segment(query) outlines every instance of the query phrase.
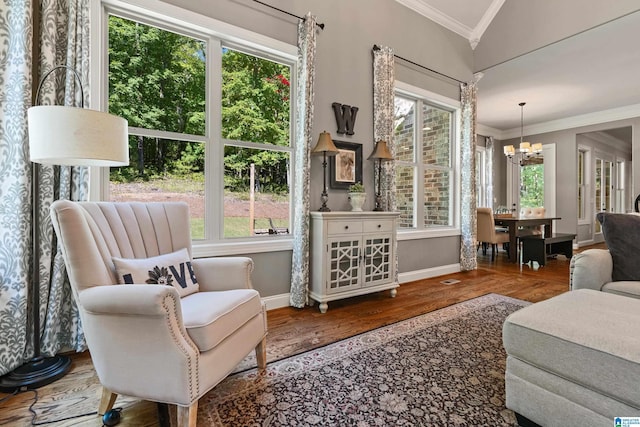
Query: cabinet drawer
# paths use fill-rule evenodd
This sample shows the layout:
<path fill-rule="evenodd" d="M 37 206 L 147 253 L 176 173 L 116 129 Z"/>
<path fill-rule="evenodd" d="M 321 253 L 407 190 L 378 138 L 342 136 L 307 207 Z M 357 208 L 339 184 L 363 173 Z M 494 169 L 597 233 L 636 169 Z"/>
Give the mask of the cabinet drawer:
<path fill-rule="evenodd" d="M 393 227 L 393 220 L 368 220 L 363 222 L 363 233 L 382 232 L 388 232 L 392 231 Z"/>
<path fill-rule="evenodd" d="M 327 224 L 328 235 L 346 234 L 357 233 L 362 233 L 362 222 L 358 221 L 329 221 Z"/>

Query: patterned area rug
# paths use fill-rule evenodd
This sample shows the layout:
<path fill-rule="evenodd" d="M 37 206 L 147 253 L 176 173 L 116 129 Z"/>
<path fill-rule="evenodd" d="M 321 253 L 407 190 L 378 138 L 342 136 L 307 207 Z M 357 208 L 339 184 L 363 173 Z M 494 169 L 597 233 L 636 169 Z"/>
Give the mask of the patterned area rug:
<path fill-rule="evenodd" d="M 344 340 L 325 347 L 269 364 L 265 373 L 259 373 L 254 369 L 232 375 L 199 401 L 198 426 L 507 426 L 517 425 L 514 414 L 505 408 L 504 391 L 505 352 L 502 346 L 502 324 L 508 315 L 530 303 L 494 294 L 489 294 Z"/>

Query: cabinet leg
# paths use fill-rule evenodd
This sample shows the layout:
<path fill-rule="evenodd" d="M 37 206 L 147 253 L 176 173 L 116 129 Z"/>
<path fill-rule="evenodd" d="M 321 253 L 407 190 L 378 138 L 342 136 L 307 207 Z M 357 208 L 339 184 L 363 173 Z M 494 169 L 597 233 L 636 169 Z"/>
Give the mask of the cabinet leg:
<path fill-rule="evenodd" d="M 390 294 L 391 298 L 395 298 L 397 294 L 397 288 L 396 290 L 395 288 L 390 290 Z"/>
<path fill-rule="evenodd" d="M 321 303 L 319 305 L 320 312 L 324 314 L 327 310 L 328 308 L 328 304 L 325 302 Z"/>

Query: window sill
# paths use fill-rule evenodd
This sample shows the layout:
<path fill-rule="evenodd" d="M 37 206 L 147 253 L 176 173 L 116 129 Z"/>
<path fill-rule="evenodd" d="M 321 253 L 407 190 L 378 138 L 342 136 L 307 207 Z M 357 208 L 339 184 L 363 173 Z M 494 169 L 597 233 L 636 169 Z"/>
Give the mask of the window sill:
<path fill-rule="evenodd" d="M 198 258 L 220 256 L 242 255 L 271 252 L 286 251 L 291 251 L 293 248 L 293 238 L 283 238 L 273 237 L 275 238 L 253 241 L 231 242 L 218 243 L 204 242 L 198 242 L 194 241 L 193 246 L 193 257 Z"/>
<path fill-rule="evenodd" d="M 424 239 L 446 237 L 460 236 L 461 232 L 459 228 L 437 228 L 439 229 L 419 230 L 414 230 L 398 231 L 397 236 L 397 241 Z"/>

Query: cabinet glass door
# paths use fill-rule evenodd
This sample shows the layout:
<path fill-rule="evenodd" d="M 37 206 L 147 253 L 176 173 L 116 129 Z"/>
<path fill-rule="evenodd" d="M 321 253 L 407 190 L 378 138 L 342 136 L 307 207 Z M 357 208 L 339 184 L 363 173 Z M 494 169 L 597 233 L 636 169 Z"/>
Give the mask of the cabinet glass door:
<path fill-rule="evenodd" d="M 330 239 L 328 243 L 329 245 L 329 269 L 327 289 L 327 293 L 333 293 L 360 287 L 359 282 L 359 264 L 361 239 L 357 238 L 347 239 L 344 238 L 340 239 Z"/>
<path fill-rule="evenodd" d="M 368 286 L 387 281 L 391 278 L 392 269 L 391 261 L 392 263 L 392 239 L 390 235 L 385 236 L 365 237 L 363 266 L 364 268 L 363 276 L 364 285 Z"/>

